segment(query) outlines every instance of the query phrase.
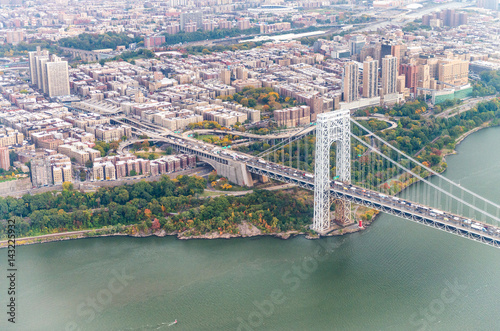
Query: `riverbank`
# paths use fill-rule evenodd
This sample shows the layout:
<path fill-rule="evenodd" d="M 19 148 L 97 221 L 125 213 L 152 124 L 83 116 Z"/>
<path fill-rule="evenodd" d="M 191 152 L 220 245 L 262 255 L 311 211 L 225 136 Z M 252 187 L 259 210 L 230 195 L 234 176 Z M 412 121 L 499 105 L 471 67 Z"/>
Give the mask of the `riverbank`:
<path fill-rule="evenodd" d="M 470 130 L 466 132 L 459 137 L 456 140 L 454 149 L 450 151 L 444 151 L 443 154 L 443 159 L 447 156 L 456 154 L 456 147 L 461 143 L 470 135 L 483 129 L 493 127 L 490 125 L 491 121 L 484 123 L 480 126 Z"/>
<path fill-rule="evenodd" d="M 269 236 L 285 240 L 294 237 L 303 235 L 307 239 L 319 239 L 320 236 L 298 231 L 277 232 L 265 233 L 247 221 L 241 223 L 238 227 L 240 233 L 236 234 L 215 232 L 208 233 L 201 235 L 186 235 L 186 232 L 168 232 L 161 230 L 154 232 L 139 232 L 135 234 L 131 234 L 124 232 L 113 232 L 113 228 L 94 229 L 68 232 L 57 233 L 31 237 L 27 237 L 16 239 L 16 246 L 20 246 L 78 239 L 119 236 L 125 236 L 133 238 L 144 238 L 153 236 L 162 237 L 173 236 L 180 240 L 201 239 L 211 240 L 216 239 L 247 238 L 254 237 L 264 237 Z M 332 231 L 322 236 L 324 237 L 339 236 L 362 231 L 374 221 L 378 215 L 377 213 L 370 221 L 363 222 L 363 227 L 359 227 L 357 223 L 344 227 L 335 224 Z M 0 248 L 4 248 L 8 246 L 8 240 L 4 240 L 0 242 Z M 131 225 L 127 227 L 135 227 Z"/>

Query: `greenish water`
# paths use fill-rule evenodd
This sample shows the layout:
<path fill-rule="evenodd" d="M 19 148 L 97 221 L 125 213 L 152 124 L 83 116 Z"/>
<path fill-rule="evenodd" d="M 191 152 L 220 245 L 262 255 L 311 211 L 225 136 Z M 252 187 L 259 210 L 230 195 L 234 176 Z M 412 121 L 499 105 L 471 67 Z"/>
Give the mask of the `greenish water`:
<path fill-rule="evenodd" d="M 383 215 L 365 231 L 347 236 L 308 241 L 302 237 L 286 240 L 272 238 L 182 241 L 171 238 L 98 238 L 19 247 L 17 251 L 18 275 L 17 316 L 15 328 L 6 322 L 6 282 L 2 281 L 0 330 L 238 330 L 380 330 L 499 330 L 498 316 L 500 285 L 500 250 L 388 215 Z M 498 203 L 500 194 L 500 153 L 500 128 L 491 128 L 473 134 L 458 147 L 459 154 L 448 157 L 449 167 L 445 175 Z M 5 273 L 6 250 L 0 250 L 1 271 Z M 180 322 L 176 326 L 167 326 L 176 319 Z"/>

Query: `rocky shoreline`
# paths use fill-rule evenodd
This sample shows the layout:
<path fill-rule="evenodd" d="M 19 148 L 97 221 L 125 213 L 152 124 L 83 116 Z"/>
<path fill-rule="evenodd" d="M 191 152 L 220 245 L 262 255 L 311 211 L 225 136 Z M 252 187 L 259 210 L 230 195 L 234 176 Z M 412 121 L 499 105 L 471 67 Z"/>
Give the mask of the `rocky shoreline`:
<path fill-rule="evenodd" d="M 294 231 L 268 233 L 264 233 L 251 224 L 244 222 L 240 225 L 240 234 L 221 233 L 215 232 L 199 235 L 195 235 L 187 236 L 183 233 L 172 232 L 168 233 L 163 230 L 155 232 L 141 232 L 133 235 L 119 232 L 113 233 L 91 234 L 92 231 L 100 231 L 98 230 L 93 230 L 78 234 L 74 234 L 68 235 L 64 233 L 54 234 L 54 236 L 42 238 L 40 237 L 22 238 L 16 241 L 17 246 L 29 245 L 87 238 L 109 237 L 118 236 L 125 236 L 133 238 L 145 238 L 154 236 L 161 237 L 173 236 L 180 240 L 203 239 L 207 240 L 218 239 L 244 238 L 261 237 L 272 237 L 285 240 L 291 238 L 299 236 L 303 236 L 307 239 L 318 239 L 321 237 L 326 237 L 339 236 L 362 231 L 374 221 L 378 215 L 377 213 L 372 220 L 364 223 L 363 227 L 360 228 L 355 224 L 345 228 L 337 226 L 329 233 L 322 235 L 311 235 L 304 232 Z M 7 241 L 0 241 L 0 248 L 7 247 Z M 246 232 L 244 227 L 248 227 Z"/>

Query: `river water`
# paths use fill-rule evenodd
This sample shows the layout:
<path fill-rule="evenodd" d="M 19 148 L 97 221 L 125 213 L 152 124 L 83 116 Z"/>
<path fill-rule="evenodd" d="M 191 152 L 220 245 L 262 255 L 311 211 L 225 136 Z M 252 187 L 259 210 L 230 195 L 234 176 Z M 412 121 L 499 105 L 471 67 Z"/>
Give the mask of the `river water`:
<path fill-rule="evenodd" d="M 97 238 L 19 247 L 17 251 L 18 276 L 17 281 L 17 312 L 15 328 L 8 324 L 5 312 L 1 313 L 0 330 L 198 330 L 493 330 L 499 328 L 500 250 L 388 215 L 382 215 L 365 231 L 341 237 L 307 240 L 302 237 L 286 240 L 271 238 L 183 241 L 172 238 Z M 499 203 L 500 192 L 499 152 L 500 128 L 490 128 L 471 135 L 458 148 L 458 154 L 447 158 L 449 167 L 445 175 Z M 6 281 L 1 281 L 1 305 L 6 312 Z M 6 250 L 0 250 L 1 271 L 5 271 Z M 169 326 L 176 318 L 179 324 Z"/>

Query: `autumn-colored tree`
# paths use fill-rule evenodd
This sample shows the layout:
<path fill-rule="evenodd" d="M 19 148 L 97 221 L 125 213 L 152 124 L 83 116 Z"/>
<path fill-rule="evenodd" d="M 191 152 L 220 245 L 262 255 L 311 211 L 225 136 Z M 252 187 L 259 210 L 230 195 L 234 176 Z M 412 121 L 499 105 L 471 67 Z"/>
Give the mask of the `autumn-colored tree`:
<path fill-rule="evenodd" d="M 151 228 L 154 231 L 158 231 L 160 228 L 160 223 L 158 219 L 156 218 L 155 218 L 152 223 Z"/>
<path fill-rule="evenodd" d="M 115 150 L 115 151 L 117 150 L 119 146 L 119 142 L 118 141 L 114 141 L 109 144 L 111 150 Z"/>
<path fill-rule="evenodd" d="M 228 190 L 232 188 L 232 185 L 226 183 L 226 184 L 221 185 L 221 189 L 226 190 Z"/>

